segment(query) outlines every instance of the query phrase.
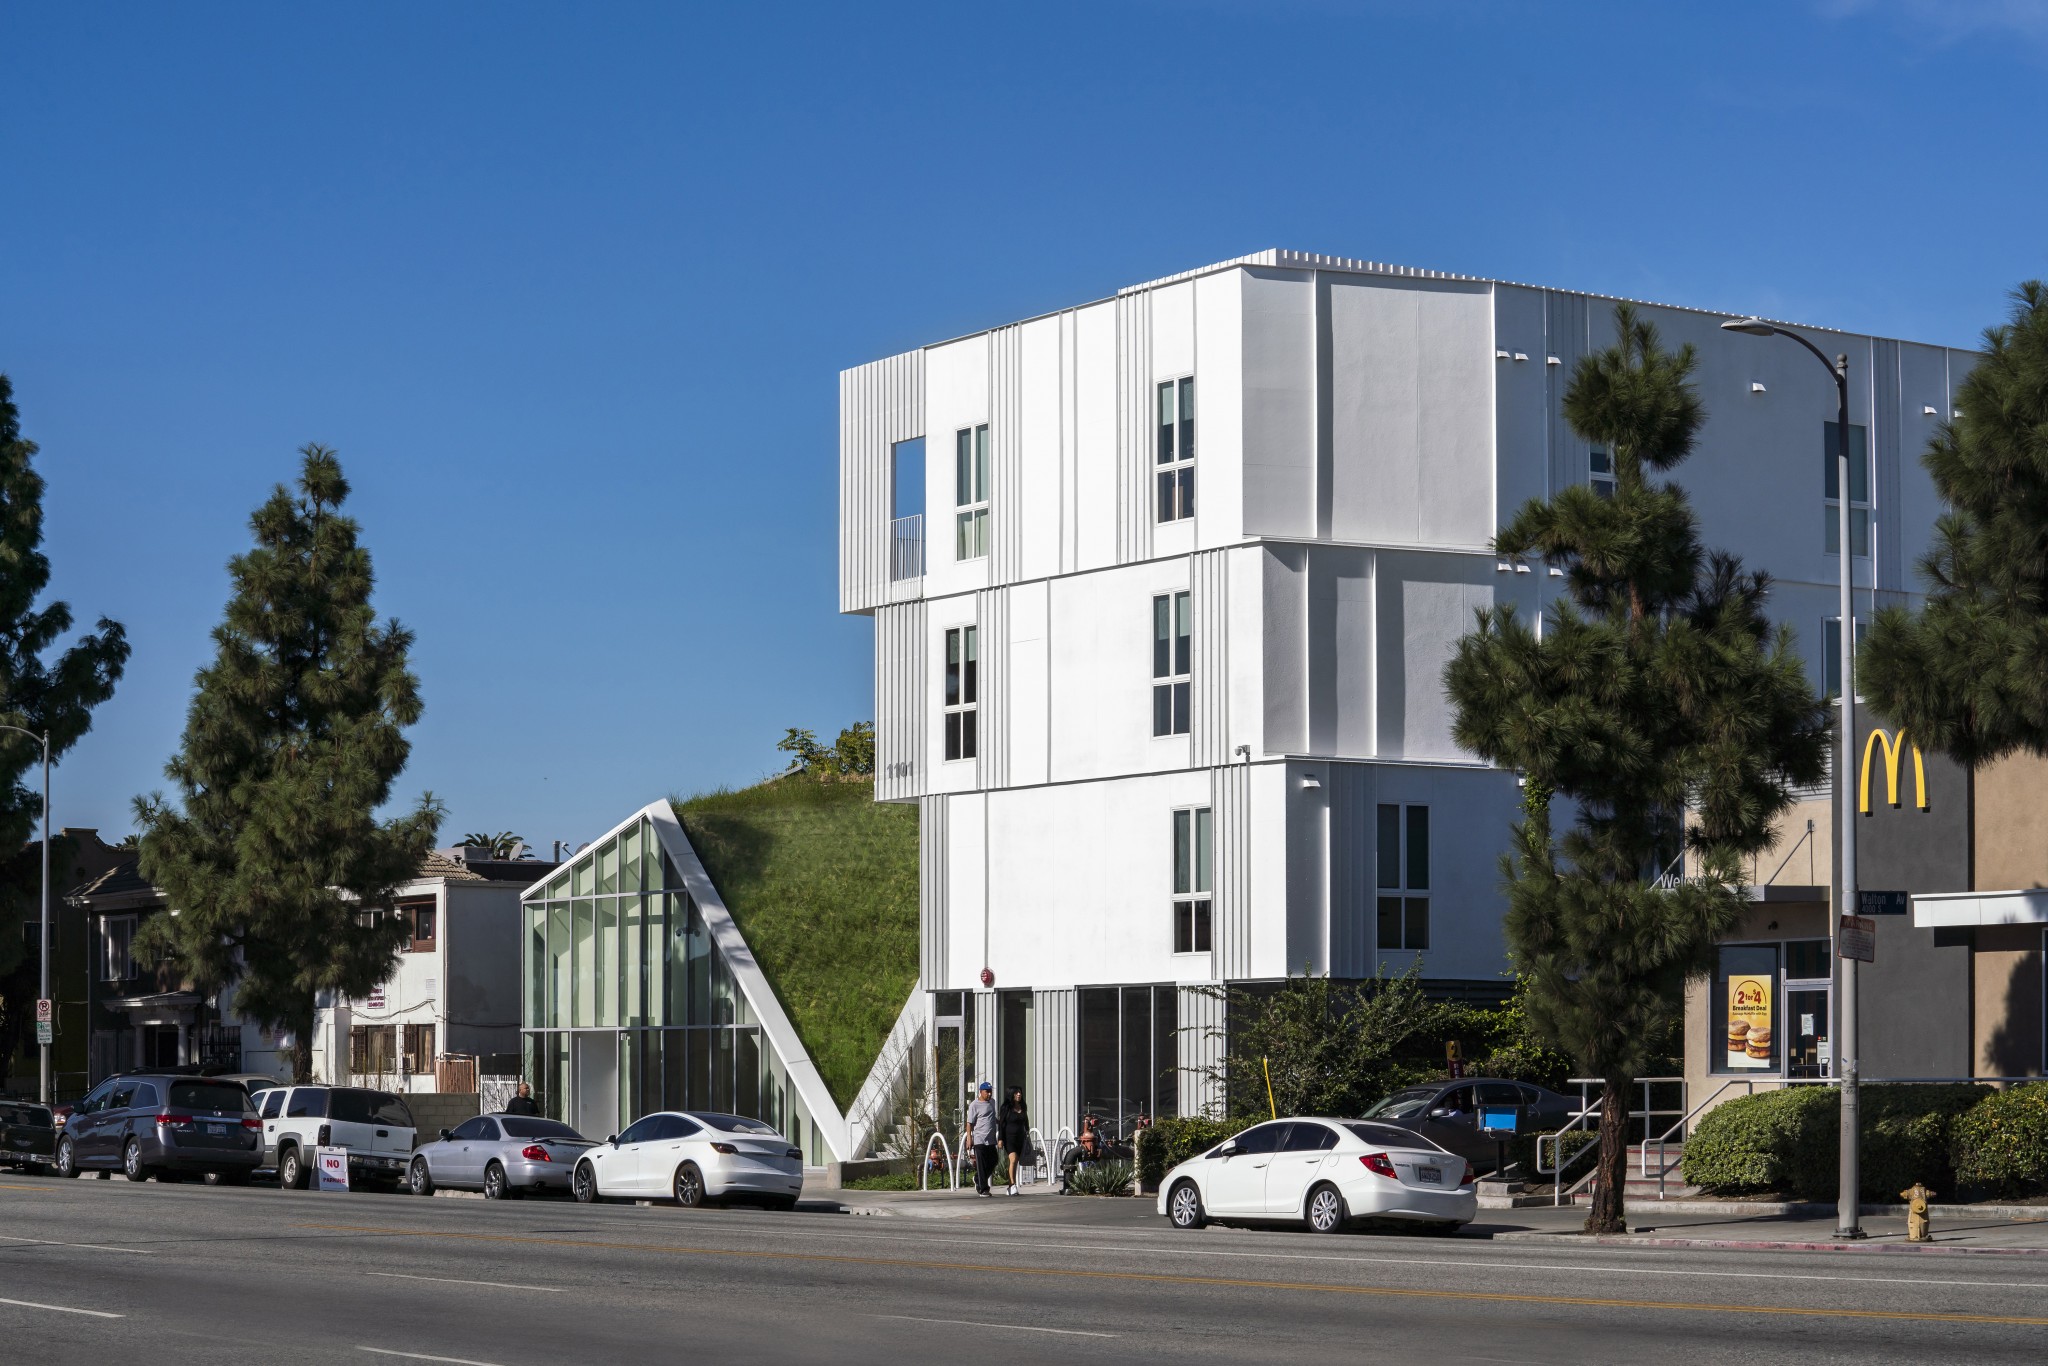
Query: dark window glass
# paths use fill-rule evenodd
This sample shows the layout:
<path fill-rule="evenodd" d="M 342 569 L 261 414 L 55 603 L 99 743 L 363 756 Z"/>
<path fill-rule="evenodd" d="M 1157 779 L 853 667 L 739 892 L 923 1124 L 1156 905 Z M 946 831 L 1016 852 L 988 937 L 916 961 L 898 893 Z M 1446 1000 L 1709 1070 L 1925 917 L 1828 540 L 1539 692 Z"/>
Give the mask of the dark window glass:
<path fill-rule="evenodd" d="M 1405 813 L 1407 824 L 1406 853 L 1406 888 L 1413 890 L 1427 890 L 1430 884 L 1429 835 L 1429 808 L 1425 806 L 1408 806 Z"/>
<path fill-rule="evenodd" d="M 1868 454 L 1867 427 L 1852 423 L 1849 459 L 1852 503 L 1868 503 Z M 1836 501 L 1839 497 L 1839 423 L 1827 421 L 1824 425 L 1824 498 Z"/>
<path fill-rule="evenodd" d="M 1397 888 L 1401 887 L 1400 872 L 1400 806 L 1393 804 L 1380 804 L 1377 809 L 1378 886 L 1382 888 Z"/>
<path fill-rule="evenodd" d="M 1152 993 L 1148 987 L 1127 987 L 1122 990 L 1122 1021 L 1121 1112 L 1118 1117 L 1120 1130 L 1140 1112 L 1150 1114 L 1152 1082 L 1155 1074 L 1152 1059 L 1153 1033 L 1151 1019 Z"/>
<path fill-rule="evenodd" d="M 570 1126 L 557 1121 L 535 1117 L 510 1116 L 499 1118 L 498 1123 L 508 1139 L 561 1139 L 577 1141 L 586 1141 L 580 1133 Z"/>
<path fill-rule="evenodd" d="M 1519 1088 L 1510 1083 L 1481 1083 L 1478 1087 L 1478 1102 L 1483 1107 L 1512 1107 L 1521 1105 L 1521 1093 Z"/>
<path fill-rule="evenodd" d="M 1185 734 L 1189 731 L 1191 722 L 1190 709 L 1190 683 L 1182 682 L 1172 686 L 1172 711 L 1173 733 Z"/>
<path fill-rule="evenodd" d="M 1817 979 L 1830 977 L 1829 941 L 1825 939 L 1790 941 L 1785 944 L 1785 976 L 1791 979 Z"/>
<path fill-rule="evenodd" d="M 962 713 L 962 758 L 974 758 L 977 754 L 977 711 L 971 710 Z M 970 665 L 970 678 L 973 665 Z"/>
<path fill-rule="evenodd" d="M 155 1083 L 138 1082 L 127 1096 L 120 1099 L 120 1108 L 150 1109 L 155 1111 L 161 1104 L 161 1090 Z"/>
<path fill-rule="evenodd" d="M 1171 598 L 1168 594 L 1154 597 L 1154 637 L 1153 671 L 1155 679 L 1170 677 L 1172 673 L 1172 625 Z"/>
<path fill-rule="evenodd" d="M 416 942 L 432 942 L 435 937 L 436 913 L 433 907 L 421 907 L 414 910 L 414 938 Z"/>
<path fill-rule="evenodd" d="M 1169 463 L 1175 459 L 1175 387 L 1171 381 L 1158 385 L 1158 430 L 1157 459 L 1159 463 Z"/>
<path fill-rule="evenodd" d="M 328 1109 L 328 1092 L 321 1088 L 295 1088 L 290 1093 L 286 1113 L 286 1117 L 326 1117 Z"/>
<path fill-rule="evenodd" d="M 337 1088 L 331 1092 L 329 1117 L 338 1121 L 411 1128 L 414 1122 L 409 1110 L 400 1098 L 390 1093 L 357 1088 Z"/>
<path fill-rule="evenodd" d="M 1156 1080 L 1154 1091 L 1154 1116 L 1162 1118 L 1178 1114 L 1177 1032 L 1178 1028 L 1178 991 L 1172 986 L 1154 987 L 1153 1008 L 1154 1043 L 1153 1052 Z M 1202 929 L 1205 939 L 1207 931 L 1205 914 Z"/>
<path fill-rule="evenodd" d="M 1173 733 L 1173 689 L 1171 685 L 1158 685 L 1153 689 L 1154 715 L 1154 736 L 1166 736 Z"/>
<path fill-rule="evenodd" d="M 1285 1122 L 1258 1125 L 1238 1135 L 1236 1140 L 1239 1153 L 1270 1153 L 1278 1150 L 1290 1126 Z"/>
<path fill-rule="evenodd" d="M 1429 899 L 1411 897 L 1404 900 L 1403 929 L 1403 948 L 1410 950 L 1425 950 L 1429 948 Z"/>
<path fill-rule="evenodd" d="M 646 1116 L 629 1126 L 617 1136 L 617 1140 L 621 1145 L 654 1140 L 659 1131 L 659 1122 L 662 1116 Z"/>
<path fill-rule="evenodd" d="M 451 1141 L 478 1141 L 495 1136 L 488 1121 L 482 1117 L 474 1117 L 463 1122 L 450 1132 Z"/>
<path fill-rule="evenodd" d="M 693 1119 L 678 1115 L 671 1115 L 663 1118 L 655 1136 L 659 1139 L 671 1141 L 685 1139 L 702 1132 L 702 1126 Z"/>
<path fill-rule="evenodd" d="M 1367 1117 L 1383 1117 L 1391 1119 L 1409 1119 L 1424 1113 L 1437 1093 L 1436 1088 L 1408 1088 L 1394 1093 L 1366 1110 Z"/>
<path fill-rule="evenodd" d="M 1377 948 L 1384 950 L 1397 950 L 1401 948 L 1402 920 L 1402 897 L 1379 897 L 1377 908 Z"/>
<path fill-rule="evenodd" d="M 1195 419 L 1194 396 L 1194 381 L 1192 376 L 1179 380 L 1180 415 L 1180 457 L 1184 460 L 1192 460 L 1195 455 L 1194 427 Z M 1188 510 L 1192 511 L 1191 503 Z"/>
<path fill-rule="evenodd" d="M 765 1136 L 778 1136 L 773 1128 L 754 1118 L 722 1113 L 699 1113 L 692 1117 L 711 1127 L 730 1133 Z"/>
<path fill-rule="evenodd" d="M 1325 1151 L 1336 1147 L 1337 1133 L 1327 1125 L 1314 1123 L 1295 1123 L 1290 1130 L 1281 1151 L 1290 1152 L 1306 1152 Z"/>
<path fill-rule="evenodd" d="M 956 760 L 962 757 L 962 715 L 956 712 L 948 712 L 945 718 L 945 756 L 947 760 Z"/>
<path fill-rule="evenodd" d="M 1344 1126 L 1364 1142 L 1375 1147 L 1409 1149 L 1442 1152 L 1442 1148 L 1425 1137 L 1411 1130 L 1389 1126 L 1354 1122 Z"/>
<path fill-rule="evenodd" d="M 229 1082 L 172 1082 L 170 1089 L 170 1104 L 173 1108 L 199 1110 L 216 1113 L 241 1115 L 250 1112 L 249 1095 L 240 1087 Z"/>
<path fill-rule="evenodd" d="M 1432 1113 L 1439 1110 L 1448 1111 L 1453 1115 L 1468 1115 L 1475 1107 L 1475 1089 L 1470 1086 L 1462 1086 L 1444 1092 L 1431 1107 Z"/>
<path fill-rule="evenodd" d="M 1084 988 L 1079 991 L 1078 1041 L 1080 1057 L 1081 1112 L 1105 1121 L 1113 1121 L 1120 1103 L 1120 1088 L 1118 1074 L 1119 1031 L 1117 990 L 1113 988 Z"/>
<path fill-rule="evenodd" d="M 287 1093 L 282 1089 L 270 1091 L 264 1094 L 262 1104 L 262 1117 L 269 1119 L 278 1117 L 282 1111 L 284 1101 Z"/>
<path fill-rule="evenodd" d="M 1179 515 L 1183 518 L 1192 517 L 1195 513 L 1195 472 L 1192 466 L 1180 469 L 1177 475 L 1179 494 Z"/>
<path fill-rule="evenodd" d="M 1157 476 L 1156 516 L 1159 522 L 1169 522 L 1177 519 L 1177 511 L 1175 503 L 1176 472 L 1169 470 L 1160 472 Z"/>
<path fill-rule="evenodd" d="M 1209 952 L 1211 948 L 1211 902 L 1207 900 L 1200 900 L 1192 903 L 1194 952 Z"/>

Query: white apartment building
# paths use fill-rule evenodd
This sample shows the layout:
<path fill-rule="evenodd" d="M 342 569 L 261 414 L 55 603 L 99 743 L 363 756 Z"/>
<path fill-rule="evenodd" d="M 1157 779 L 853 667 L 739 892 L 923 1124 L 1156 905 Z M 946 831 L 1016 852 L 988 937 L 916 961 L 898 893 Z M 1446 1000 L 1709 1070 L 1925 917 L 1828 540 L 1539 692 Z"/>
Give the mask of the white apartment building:
<path fill-rule="evenodd" d="M 1500 561 L 1488 548 L 1499 523 L 1529 498 L 1612 475 L 1605 456 L 1568 430 L 1560 405 L 1576 360 L 1612 342 L 1611 299 L 1289 251 L 1268 251 L 1120 290 L 1116 296 L 848 369 L 841 377 L 841 610 L 875 618 L 878 799 L 921 804 L 922 975 L 940 1051 L 968 1075 L 1024 1085 L 1048 1135 L 1089 1109 L 1117 1120 L 1196 1107 L 1221 1010 L 1204 988 L 1310 972 L 1354 980 L 1414 963 L 1437 990 L 1500 993 L 1504 968 L 1498 861 L 1519 802 L 1516 781 L 1455 747 L 1440 673 L 1477 608 L 1507 603 L 1538 619 L 1564 586 L 1542 566 Z M 1691 491 L 1705 540 L 1775 577 L 1773 614 L 1795 628 L 1819 686 L 1829 686 L 1837 608 L 1832 378 L 1794 343 L 1721 332 L 1722 314 L 1644 305 L 1667 345 L 1695 344 L 1707 420 L 1697 452 L 1674 476 Z M 1807 330 L 1822 349 L 1851 357 L 1853 446 L 1867 475 L 1851 486 L 1861 603 L 1905 600 L 1938 505 L 1918 458 L 1973 354 L 1871 337 Z"/>

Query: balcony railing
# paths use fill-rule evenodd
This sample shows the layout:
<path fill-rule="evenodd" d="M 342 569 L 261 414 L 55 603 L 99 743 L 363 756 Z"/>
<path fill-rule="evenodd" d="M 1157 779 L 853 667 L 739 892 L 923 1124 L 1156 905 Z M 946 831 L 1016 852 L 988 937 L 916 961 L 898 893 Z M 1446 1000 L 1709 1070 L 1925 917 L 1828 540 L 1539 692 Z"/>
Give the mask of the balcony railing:
<path fill-rule="evenodd" d="M 892 524 L 890 566 L 891 580 L 896 581 L 923 577 L 925 562 L 924 517 L 920 514 L 894 519 Z"/>

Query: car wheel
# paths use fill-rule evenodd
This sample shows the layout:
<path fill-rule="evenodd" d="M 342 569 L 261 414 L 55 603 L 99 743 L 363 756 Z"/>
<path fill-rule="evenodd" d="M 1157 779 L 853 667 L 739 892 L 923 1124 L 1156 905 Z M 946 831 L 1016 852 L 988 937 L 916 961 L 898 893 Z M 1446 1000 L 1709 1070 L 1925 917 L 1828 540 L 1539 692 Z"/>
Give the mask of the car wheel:
<path fill-rule="evenodd" d="M 502 1165 L 496 1161 L 492 1161 L 487 1166 L 484 1177 L 483 1193 L 488 1200 L 507 1200 L 517 1198 L 517 1193 L 511 1186 Z"/>
<path fill-rule="evenodd" d="M 677 1169 L 673 1179 L 673 1192 L 676 1203 L 685 1208 L 700 1208 L 708 1203 L 705 1184 L 700 1171 L 695 1164 L 686 1162 Z"/>
<path fill-rule="evenodd" d="M 423 1197 L 433 1196 L 435 1186 L 426 1159 L 422 1157 L 416 1157 L 410 1165 L 408 1176 L 408 1187 L 413 1195 Z"/>
<path fill-rule="evenodd" d="M 305 1188 L 307 1173 L 297 1146 L 288 1146 L 281 1152 L 278 1163 L 278 1180 L 281 1188 L 292 1190 Z"/>
<path fill-rule="evenodd" d="M 1320 1184 L 1311 1191 L 1306 1202 L 1306 1219 L 1310 1230 L 1319 1233 L 1337 1233 L 1343 1230 L 1349 1218 L 1342 1195 L 1335 1187 L 1328 1184 Z"/>
<path fill-rule="evenodd" d="M 579 1203 L 591 1204 L 599 1201 L 600 1197 L 593 1169 L 588 1163 L 581 1163 L 575 1168 L 572 1178 L 572 1189 L 574 1197 Z"/>
<path fill-rule="evenodd" d="M 1177 1228 L 1185 1230 L 1198 1230 L 1207 1222 L 1198 1188 L 1192 1181 L 1184 1180 L 1175 1185 L 1168 1198 L 1168 1216 L 1171 1223 Z"/>
<path fill-rule="evenodd" d="M 139 1141 L 131 1137 L 124 1146 L 122 1158 L 122 1171 L 127 1180 L 139 1183 L 147 1180 L 150 1174 L 142 1162 Z"/>
<path fill-rule="evenodd" d="M 78 1174 L 75 1157 L 75 1147 L 69 1136 L 59 1140 L 51 1169 L 54 1175 L 61 1178 L 75 1178 Z"/>

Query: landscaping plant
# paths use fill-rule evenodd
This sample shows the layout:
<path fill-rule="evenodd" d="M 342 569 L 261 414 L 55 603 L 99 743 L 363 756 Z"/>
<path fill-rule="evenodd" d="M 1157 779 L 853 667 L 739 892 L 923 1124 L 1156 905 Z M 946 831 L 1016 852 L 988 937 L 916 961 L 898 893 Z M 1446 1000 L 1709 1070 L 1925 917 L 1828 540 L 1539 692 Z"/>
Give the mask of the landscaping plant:
<path fill-rule="evenodd" d="M 1134 1171 L 1131 1163 L 1119 1160 L 1107 1160 L 1078 1166 L 1068 1179 L 1068 1190 L 1073 1194 L 1102 1196 L 1126 1196 L 1131 1193 Z"/>
<path fill-rule="evenodd" d="M 1689 457 L 1705 415 L 1692 384 L 1693 348 L 1666 351 L 1650 323 L 1625 303 L 1614 310 L 1615 344 L 1578 361 L 1564 399 L 1564 416 L 1580 438 L 1610 455 L 1615 475 L 1611 497 L 1577 483 L 1522 507 L 1494 539 L 1501 557 L 1535 556 L 1563 572 L 1565 589 L 1538 633 L 1507 603 L 1481 611 L 1444 672 L 1459 746 L 1523 777 L 1525 803 L 1502 866 L 1509 896 L 1505 932 L 1517 971 L 1527 979 L 1526 1007 L 1533 1029 L 1603 1083 L 1600 1147 L 1588 1232 L 1621 1232 L 1632 1082 L 1657 1060 L 1682 1009 L 1684 983 L 1708 971 L 1713 944 L 1733 928 L 1743 905 L 1743 860 L 1766 847 L 1794 788 L 1818 782 L 1825 770 L 1828 712 L 1811 688 L 1788 631 L 1765 618 L 1768 578 L 1702 546 L 1686 492 L 1654 478 Z M 1552 800 L 1565 799 L 1563 832 L 1553 832 Z M 1685 853 L 1691 875 L 1666 880 Z"/>
<path fill-rule="evenodd" d="M 2017 1198 L 2048 1194 L 2048 1082 L 2035 1082 L 1987 1095 L 1953 1121 L 1952 1150 L 1958 1188 L 1996 1197 Z"/>

